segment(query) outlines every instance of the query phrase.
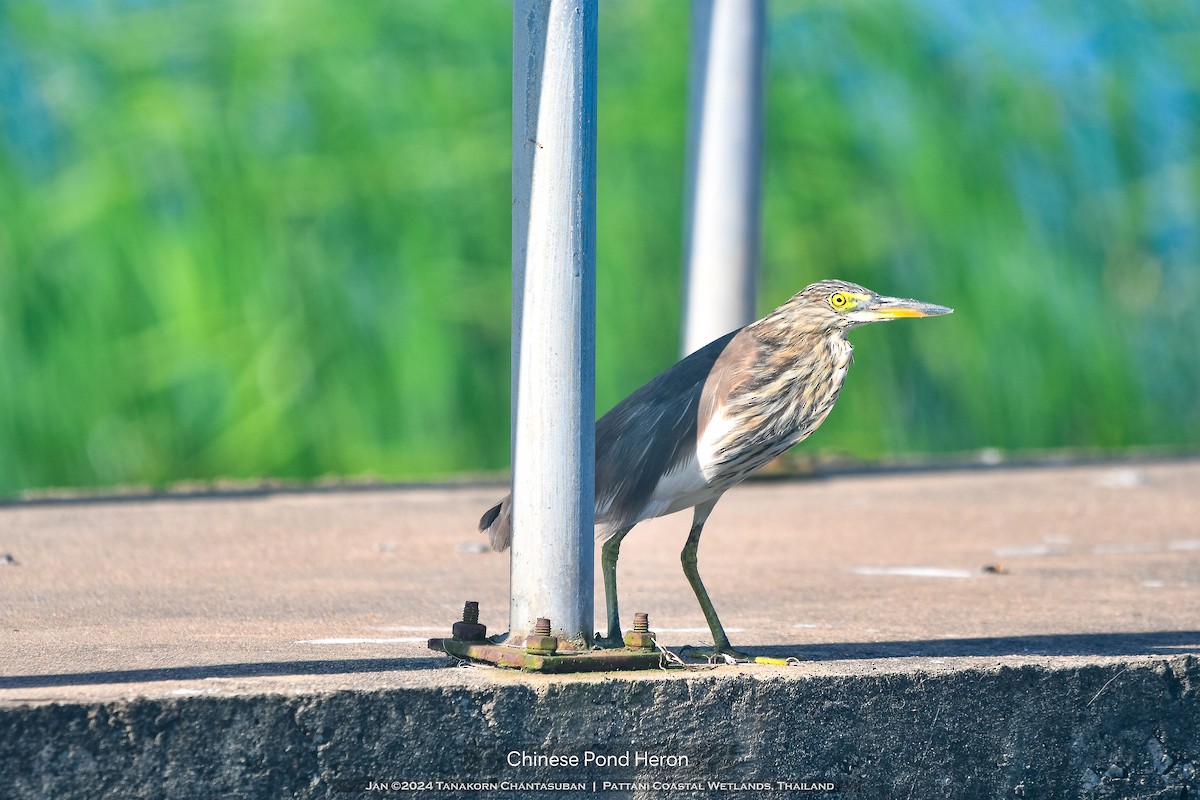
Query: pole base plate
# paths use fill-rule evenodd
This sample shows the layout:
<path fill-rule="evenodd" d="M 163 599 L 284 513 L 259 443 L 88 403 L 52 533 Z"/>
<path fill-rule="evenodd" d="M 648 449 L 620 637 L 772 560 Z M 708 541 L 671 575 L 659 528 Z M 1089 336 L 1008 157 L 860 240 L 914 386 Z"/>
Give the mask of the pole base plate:
<path fill-rule="evenodd" d="M 605 649 L 578 652 L 543 654 L 530 653 L 523 647 L 506 646 L 483 640 L 459 640 L 451 638 L 434 638 L 427 642 L 430 649 L 475 662 L 510 669 L 547 674 L 657 669 L 662 665 L 662 654 L 657 650 Z"/>

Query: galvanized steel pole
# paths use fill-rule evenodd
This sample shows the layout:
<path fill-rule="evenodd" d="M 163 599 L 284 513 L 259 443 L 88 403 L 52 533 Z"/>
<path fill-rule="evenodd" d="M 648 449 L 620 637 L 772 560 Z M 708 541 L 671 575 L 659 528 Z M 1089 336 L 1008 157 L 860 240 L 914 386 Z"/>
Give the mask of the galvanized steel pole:
<path fill-rule="evenodd" d="M 763 113 L 763 82 L 765 38 L 765 0 L 692 0 L 688 141 L 684 258 L 685 268 L 684 355 L 756 318 L 756 278 L 759 247 Z"/>
<path fill-rule="evenodd" d="M 516 0 L 514 5 L 512 258 L 513 262 L 513 530 L 510 567 L 510 642 L 517 643 L 532 631 L 537 617 L 549 617 L 554 635 L 583 647 L 591 640 L 593 620 L 595 242 L 597 15 L 596 0 Z"/>

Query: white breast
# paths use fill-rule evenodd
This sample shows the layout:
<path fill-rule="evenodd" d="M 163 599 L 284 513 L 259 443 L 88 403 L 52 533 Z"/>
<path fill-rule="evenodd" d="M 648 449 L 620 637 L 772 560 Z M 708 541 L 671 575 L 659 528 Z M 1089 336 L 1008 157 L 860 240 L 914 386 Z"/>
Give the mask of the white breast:
<path fill-rule="evenodd" d="M 676 469 L 663 475 L 656 486 L 646 507 L 639 516 L 643 519 L 665 515 L 691 507 L 711 497 L 713 493 L 694 453 Z"/>
<path fill-rule="evenodd" d="M 699 471 L 707 482 L 713 476 L 712 469 L 717 460 L 718 453 L 720 448 L 734 428 L 734 419 L 725 415 L 721 409 L 717 409 L 710 419 L 697 445 L 696 456 Z"/>

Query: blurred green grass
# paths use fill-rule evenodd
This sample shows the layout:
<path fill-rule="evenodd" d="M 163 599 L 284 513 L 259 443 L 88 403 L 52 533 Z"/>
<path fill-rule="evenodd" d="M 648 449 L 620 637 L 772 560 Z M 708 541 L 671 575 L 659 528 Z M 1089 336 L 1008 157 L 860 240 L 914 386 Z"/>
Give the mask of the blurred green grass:
<path fill-rule="evenodd" d="M 161 485 L 182 479 L 339 476 L 426 477 L 504 468 L 508 460 L 509 210 L 511 7 L 497 0 L 454 3 L 304 0 L 59 3 L 0 5 L 0 495 L 45 486 Z M 885 453 L 1000 448 L 1195 446 L 1200 440 L 1200 6 L 1183 0 L 1112 2 L 1006 0 L 965 10 L 949 0 L 878 3 L 776 0 L 772 4 L 761 306 L 765 311 L 818 277 L 846 277 L 878 290 L 956 306 L 956 316 L 927 323 L 877 326 L 854 333 L 858 359 L 838 408 L 806 448 L 875 457 Z M 601 4 L 597 405 L 602 411 L 676 359 L 679 342 L 681 220 L 688 19 L 686 3 L 613 0 Z"/>

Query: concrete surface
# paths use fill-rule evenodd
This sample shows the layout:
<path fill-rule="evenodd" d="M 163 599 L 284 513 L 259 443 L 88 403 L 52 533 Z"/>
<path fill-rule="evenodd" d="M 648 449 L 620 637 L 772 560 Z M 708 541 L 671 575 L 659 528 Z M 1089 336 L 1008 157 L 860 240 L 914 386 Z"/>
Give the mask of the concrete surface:
<path fill-rule="evenodd" d="M 635 796 L 1062 797 L 1188 797 L 1200 789 L 1200 460 L 1052 468 L 882 474 L 748 484 L 729 493 L 709 520 L 699 566 L 734 643 L 760 655 L 801 657 L 798 667 L 755 666 L 557 679 L 461 667 L 424 649 L 425 638 L 447 632 L 467 598 L 481 601 L 481 619 L 493 632 L 505 628 L 507 557 L 487 552 L 473 522 L 502 489 L 476 486 L 133 501 L 37 503 L 0 505 L 0 798 L 67 797 Z M 666 645 L 705 644 L 708 631 L 677 563 L 689 520 L 680 515 L 646 523 L 625 541 L 619 575 L 624 621 L 645 610 Z M 542 765 L 509 766 L 524 753 Z"/>

